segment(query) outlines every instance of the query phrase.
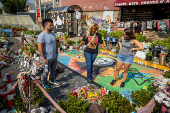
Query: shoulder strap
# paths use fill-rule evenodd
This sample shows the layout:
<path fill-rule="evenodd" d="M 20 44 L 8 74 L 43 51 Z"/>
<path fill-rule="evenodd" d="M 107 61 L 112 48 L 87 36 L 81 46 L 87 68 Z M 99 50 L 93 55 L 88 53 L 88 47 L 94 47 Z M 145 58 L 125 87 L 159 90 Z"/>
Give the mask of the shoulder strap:
<path fill-rule="evenodd" d="M 95 37 L 96 36 L 96 32 L 93 36 L 93 37 L 87 45 L 88 46 L 92 41 Z"/>

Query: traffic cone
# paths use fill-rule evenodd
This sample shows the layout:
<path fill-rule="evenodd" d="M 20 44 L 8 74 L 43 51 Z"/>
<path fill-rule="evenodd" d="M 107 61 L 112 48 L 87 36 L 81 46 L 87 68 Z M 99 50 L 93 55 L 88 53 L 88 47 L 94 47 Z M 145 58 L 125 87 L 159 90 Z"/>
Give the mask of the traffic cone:
<path fill-rule="evenodd" d="M 0 70 L 0 92 L 5 92 L 6 90 L 5 91 L 5 86 L 3 82 L 2 75 L 2 74 Z M 0 99 L 1 97 L 3 101 L 5 99 L 7 98 L 7 95 L 0 95 Z"/>
<path fill-rule="evenodd" d="M 15 95 L 15 91 L 16 90 L 12 91 L 7 95 L 8 103 L 8 108 L 11 109 L 12 109 L 13 104 L 14 106 L 14 101 L 13 100 Z M 7 84 L 7 91 L 12 89 L 12 80 L 11 79 L 12 77 L 8 79 Z"/>

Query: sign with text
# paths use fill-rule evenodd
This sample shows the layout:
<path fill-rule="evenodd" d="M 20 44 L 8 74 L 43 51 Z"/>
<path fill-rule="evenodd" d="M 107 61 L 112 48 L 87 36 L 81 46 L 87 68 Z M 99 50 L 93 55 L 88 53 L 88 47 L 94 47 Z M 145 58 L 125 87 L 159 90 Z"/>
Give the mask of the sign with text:
<path fill-rule="evenodd" d="M 137 5 L 143 5 L 156 4 L 161 4 L 170 3 L 170 0 L 137 0 L 139 1 L 135 0 L 117 0 L 114 4 L 114 6 L 130 6 L 134 5 L 132 6 Z"/>

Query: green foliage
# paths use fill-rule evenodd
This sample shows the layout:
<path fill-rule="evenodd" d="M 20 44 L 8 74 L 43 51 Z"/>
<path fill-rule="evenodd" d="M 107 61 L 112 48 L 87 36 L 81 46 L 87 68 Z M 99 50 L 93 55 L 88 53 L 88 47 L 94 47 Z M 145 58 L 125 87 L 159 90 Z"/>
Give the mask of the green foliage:
<path fill-rule="evenodd" d="M 18 9 L 17 6 L 17 0 L 0 0 L 0 2 L 1 2 L 3 6 L 1 7 L 4 9 L 5 13 L 12 14 L 17 14 Z M 19 11 L 22 12 L 26 11 L 26 6 L 27 0 L 18 0 L 19 2 Z"/>
<path fill-rule="evenodd" d="M 31 103 L 31 104 L 35 105 L 38 101 L 39 104 L 44 102 L 45 95 L 43 94 L 39 87 L 35 84 L 34 85 L 34 95 L 33 99 Z M 49 89 L 44 89 L 48 92 L 49 92 Z"/>
<path fill-rule="evenodd" d="M 2 28 L 5 29 L 11 29 L 11 25 L 6 25 Z"/>
<path fill-rule="evenodd" d="M 100 30 L 97 32 L 103 36 L 108 36 L 107 31 L 105 30 Z"/>
<path fill-rule="evenodd" d="M 58 48 L 62 47 L 61 46 L 61 43 L 58 43 Z"/>
<path fill-rule="evenodd" d="M 140 42 L 144 42 L 146 40 L 146 36 L 140 35 L 136 35 L 136 39 Z"/>
<path fill-rule="evenodd" d="M 4 109 L 7 109 L 7 102 L 8 104 L 7 99 L 2 100 L 0 97 L 0 111 Z"/>
<path fill-rule="evenodd" d="M 38 31 L 30 30 L 26 30 L 22 33 L 25 35 L 38 35 L 43 31 Z"/>
<path fill-rule="evenodd" d="M 142 107 L 146 106 L 147 104 L 153 97 L 152 93 L 144 89 L 139 90 L 133 91 L 132 90 L 132 95 L 131 96 L 133 100 L 133 102 L 135 102 L 137 106 Z"/>
<path fill-rule="evenodd" d="M 67 40 L 67 44 L 71 46 L 73 46 L 75 43 L 75 41 Z"/>
<path fill-rule="evenodd" d="M 25 111 L 26 110 L 26 106 L 21 97 L 20 93 L 17 93 L 14 97 L 14 105 L 17 109 L 17 111 Z"/>
<path fill-rule="evenodd" d="M 8 41 L 10 40 L 6 37 L 2 38 L 7 41 Z"/>
<path fill-rule="evenodd" d="M 134 111 L 133 107 L 128 99 L 123 97 L 123 96 L 120 95 L 118 91 L 112 91 L 112 93 L 110 94 L 106 94 L 104 98 L 102 100 L 101 105 L 110 113 L 129 113 Z"/>
<path fill-rule="evenodd" d="M 120 47 L 118 43 L 117 42 L 116 49 L 117 53 L 119 53 L 120 49 Z"/>
<path fill-rule="evenodd" d="M 68 100 L 67 101 L 61 100 L 59 100 L 58 104 L 62 109 L 68 113 L 84 113 L 86 110 L 89 105 L 90 107 L 90 103 L 88 102 L 87 101 L 87 100 L 81 98 L 83 97 L 79 97 L 79 99 L 76 98 L 76 96 L 72 96 L 71 93 L 69 93 L 68 98 Z M 56 113 L 61 113 L 58 111 L 58 110 L 54 112 Z"/>
<path fill-rule="evenodd" d="M 149 92 L 152 92 L 152 96 L 155 96 L 153 95 L 157 92 L 157 88 L 158 87 L 154 86 L 153 82 L 151 85 L 150 83 L 147 89 Z"/>
<path fill-rule="evenodd" d="M 123 32 L 125 31 L 121 31 L 117 30 L 119 31 L 112 32 L 112 36 L 115 38 L 121 38 L 123 36 Z"/>
<path fill-rule="evenodd" d="M 65 33 L 64 32 L 64 36 L 65 44 L 67 44 L 67 42 L 70 38 L 70 35 L 69 35 Z"/>
<path fill-rule="evenodd" d="M 57 33 L 56 37 L 58 41 L 59 39 L 59 35 Z"/>
<path fill-rule="evenodd" d="M 83 40 L 78 40 L 77 43 L 80 44 L 80 42 Z"/>
<path fill-rule="evenodd" d="M 2 14 L 3 9 L 0 7 L 0 14 Z"/>
<path fill-rule="evenodd" d="M 151 46 L 152 50 L 155 46 L 165 46 L 168 51 L 170 51 L 170 37 L 167 38 L 169 39 L 159 40 L 154 42 Z"/>
<path fill-rule="evenodd" d="M 149 42 L 152 43 L 154 41 L 150 38 L 149 38 L 145 40 L 147 41 L 145 42 Z"/>
<path fill-rule="evenodd" d="M 12 31 L 14 31 L 14 29 L 19 30 L 29 30 L 26 28 L 18 27 L 14 26 L 13 28 L 12 26 Z"/>
<path fill-rule="evenodd" d="M 166 78 L 170 78 L 170 72 L 166 72 L 162 75 Z"/>
<path fill-rule="evenodd" d="M 145 54 L 148 56 L 152 56 L 152 54 L 153 53 L 149 52 Z"/>
<path fill-rule="evenodd" d="M 136 92 L 132 91 L 132 95 L 131 96 L 133 100 L 133 102 L 136 102 L 134 103 L 140 107 L 143 107 L 147 105 L 147 104 L 153 97 L 156 93 L 157 91 L 157 87 L 155 87 L 153 83 L 149 85 L 147 89 L 148 90 L 141 89 L 140 91 L 138 90 L 134 91 Z M 160 112 L 161 106 L 161 104 L 157 103 L 154 108 L 153 111 L 153 113 L 157 113 Z"/>

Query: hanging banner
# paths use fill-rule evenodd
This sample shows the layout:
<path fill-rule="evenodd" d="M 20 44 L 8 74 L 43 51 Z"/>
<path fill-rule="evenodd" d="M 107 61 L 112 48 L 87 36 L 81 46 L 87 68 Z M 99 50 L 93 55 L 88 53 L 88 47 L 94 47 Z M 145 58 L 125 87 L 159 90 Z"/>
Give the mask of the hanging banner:
<path fill-rule="evenodd" d="M 106 22 L 106 24 L 104 28 L 103 26 L 103 30 L 108 30 L 106 31 L 110 32 L 110 25 L 113 20 L 113 11 L 104 11 L 103 16 L 103 20 L 107 21 Z"/>
<path fill-rule="evenodd" d="M 40 9 L 37 9 L 37 21 L 40 22 L 41 22 L 40 13 Z"/>

